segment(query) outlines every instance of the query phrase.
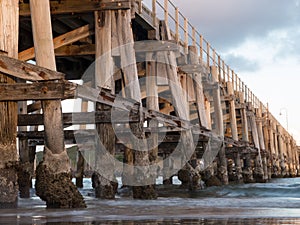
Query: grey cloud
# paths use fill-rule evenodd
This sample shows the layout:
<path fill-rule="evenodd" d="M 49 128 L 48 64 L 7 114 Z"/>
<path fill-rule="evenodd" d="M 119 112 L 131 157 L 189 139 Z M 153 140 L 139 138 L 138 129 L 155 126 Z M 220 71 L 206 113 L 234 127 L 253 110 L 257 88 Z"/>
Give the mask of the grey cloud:
<path fill-rule="evenodd" d="M 278 0 L 228 0 L 224 1 L 216 0 L 173 0 L 174 4 L 180 7 L 183 14 L 189 18 L 191 22 L 217 50 L 224 51 L 241 43 L 248 37 L 262 37 L 272 30 L 292 26 L 300 23 L 300 8 L 296 6 L 296 0 L 290 0 L 286 1 Z"/>
<path fill-rule="evenodd" d="M 224 60 L 229 64 L 227 65 L 234 65 L 234 68 L 231 69 L 234 69 L 236 73 L 248 72 L 253 72 L 258 71 L 261 67 L 262 66 L 258 63 L 260 62 L 250 60 L 240 55 L 229 54 L 224 56 Z"/>

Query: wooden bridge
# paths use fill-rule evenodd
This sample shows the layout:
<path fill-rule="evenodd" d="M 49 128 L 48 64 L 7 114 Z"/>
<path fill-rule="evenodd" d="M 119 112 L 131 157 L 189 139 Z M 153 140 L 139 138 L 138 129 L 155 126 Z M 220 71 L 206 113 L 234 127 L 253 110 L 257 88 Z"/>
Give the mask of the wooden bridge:
<path fill-rule="evenodd" d="M 118 161 L 110 160 L 118 155 L 123 160 L 122 183 L 132 187 L 134 199 L 152 199 L 157 197 L 154 184 L 157 176 L 163 175 L 165 184 L 170 184 L 172 175 L 178 175 L 183 185 L 193 190 L 202 188 L 201 179 L 207 186 L 232 182 L 265 182 L 274 177 L 292 177 L 300 175 L 298 147 L 292 137 L 228 65 L 224 62 L 216 51 L 169 0 L 153 0 L 148 7 L 138 0 L 0 0 L 0 110 L 1 114 L 0 133 L 0 207 L 17 207 L 18 191 L 21 197 L 29 197 L 29 190 L 32 177 L 36 178 L 36 193 L 46 202 L 48 207 L 67 208 L 85 207 L 84 200 L 70 179 L 70 162 L 64 144 L 77 144 L 79 148 L 78 155 L 77 186 L 81 185 L 85 152 L 93 152 L 93 182 L 97 197 L 111 199 L 116 195 L 115 167 Z M 61 113 L 62 100 L 79 98 L 79 112 Z M 34 169 L 36 145 L 45 145 L 43 161 Z M 99 139 L 106 153 L 101 153 L 95 139 Z M 64 129 L 73 125 L 81 125 L 78 129 L 74 126 L 72 131 Z M 83 85 L 75 84 L 71 80 L 82 80 Z M 43 124 L 43 131 L 37 128 Z M 103 168 L 108 168 L 103 176 Z"/>

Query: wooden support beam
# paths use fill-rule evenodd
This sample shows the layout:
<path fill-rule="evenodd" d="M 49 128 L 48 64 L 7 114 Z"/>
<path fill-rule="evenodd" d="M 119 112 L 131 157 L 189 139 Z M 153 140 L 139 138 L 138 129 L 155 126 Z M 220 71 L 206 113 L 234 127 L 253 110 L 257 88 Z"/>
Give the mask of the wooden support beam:
<path fill-rule="evenodd" d="M 232 138 L 233 140 L 237 141 L 239 140 L 238 136 L 237 123 L 236 110 L 235 105 L 235 101 L 233 85 L 230 81 L 226 83 L 227 85 L 227 91 L 230 96 L 232 96 L 232 98 L 229 102 L 229 109 L 231 130 Z M 234 154 L 234 158 L 236 173 L 236 178 L 238 181 L 242 180 L 242 173 L 241 162 L 240 153 L 238 152 Z M 225 75 L 224 78 L 225 80 Z"/>
<path fill-rule="evenodd" d="M 134 48 L 137 54 L 138 53 L 144 53 L 151 52 L 153 53 L 163 51 L 167 51 L 165 52 L 171 51 L 178 52 L 179 50 L 179 48 L 177 44 L 171 41 L 161 41 L 153 40 L 155 41 L 149 40 L 145 41 L 139 41 L 134 43 Z M 155 60 L 154 58 L 153 60 Z"/>
<path fill-rule="evenodd" d="M 19 79 L 31 81 L 52 80 L 64 79 L 64 74 L 49 69 L 34 65 L 12 58 L 6 56 L 0 55 L 0 72 L 1 72 Z"/>
<path fill-rule="evenodd" d="M 16 165 L 18 158 L 16 139 L 17 129 L 17 104 L 14 102 L 0 102 L 0 113 L 1 117 L 0 128 L 0 201 L 0 208 L 16 208 L 18 200 L 18 190 L 17 173 L 16 168 L 6 165 Z M 18 48 L 18 36 L 19 38 L 18 29 L 19 21 L 18 0 L 13 0 L 7 1 L 1 0 L 0 3 L 0 56 L 7 55 L 8 57 L 17 58 Z M 15 79 L 2 74 L 4 70 L 0 70 L 0 83 L 8 84 L 15 83 Z M 1 66 L 1 60 L 0 62 L 0 68 Z"/>
<path fill-rule="evenodd" d="M 45 133 L 44 158 L 37 168 L 36 173 L 36 193 L 42 200 L 46 201 L 47 207 L 62 208 L 82 208 L 86 206 L 81 195 L 69 178 L 70 168 L 70 163 L 69 158 L 65 149 L 62 116 L 61 100 L 47 100 L 42 102 L 42 106 L 44 117 L 44 129 Z M 53 70 L 56 70 L 56 65 L 54 51 L 50 10 L 50 5 L 48 0 L 30 0 L 30 8 L 31 12 L 33 36 L 35 51 L 35 57 L 37 65 Z M 62 177 L 59 184 L 51 185 L 56 182 L 57 176 Z M 64 201 L 66 195 L 70 199 Z"/>
<path fill-rule="evenodd" d="M 50 1 L 50 6 L 51 14 L 64 14 L 79 13 L 92 12 L 100 10 L 108 10 L 129 9 L 130 7 L 130 1 L 126 0 L 115 0 L 117 1 L 109 0 L 96 1 L 92 0 L 71 0 L 73 1 L 65 0 L 56 0 L 54 1 Z M 30 7 L 29 3 L 20 2 L 19 6 L 20 10 L 20 16 L 30 16 Z"/>
<path fill-rule="evenodd" d="M 213 89 L 213 101 L 215 116 L 215 120 L 216 134 L 220 136 L 223 140 L 224 138 L 224 133 L 225 135 L 224 129 L 224 125 L 223 112 L 221 104 L 221 96 L 219 84 L 219 77 L 218 73 L 217 66 L 211 66 L 211 71 L 213 82 L 217 83 L 218 87 L 215 89 Z M 225 151 L 225 147 L 223 143 L 220 148 L 221 148 L 218 154 L 219 158 L 219 166 L 218 171 L 220 179 L 223 184 L 228 184 L 228 180 L 227 161 Z"/>
<path fill-rule="evenodd" d="M 119 96 L 118 97 L 118 103 L 114 102 L 116 98 L 116 96 L 102 89 L 100 93 L 94 89 L 89 88 L 84 86 L 78 85 L 76 91 L 76 96 L 74 93 L 74 96 L 95 102 L 99 102 L 108 105 L 113 106 L 119 109 L 128 111 L 129 109 L 133 112 L 139 112 L 139 109 L 143 113 L 145 118 L 151 118 L 155 117 L 158 120 L 169 125 L 171 127 L 180 127 L 186 129 L 190 129 L 192 126 L 188 121 L 181 119 L 177 117 L 150 110 L 144 108 L 140 109 L 140 105 L 140 103 L 133 100 L 123 98 Z"/>
<path fill-rule="evenodd" d="M 131 25 L 131 19 L 130 10 L 119 10 L 113 14 L 115 14 L 114 20 L 112 20 L 116 25 L 118 33 L 118 42 L 119 46 L 127 46 L 120 49 L 121 66 L 123 74 L 125 89 L 126 98 L 127 97 L 139 102 L 139 107 L 138 112 L 142 111 L 141 102 L 141 94 L 136 64 L 136 58 L 133 46 L 134 40 Z M 133 185 L 133 180 L 135 185 L 133 188 L 133 197 L 140 199 L 153 199 L 157 197 L 154 187 L 155 183 L 155 180 L 152 175 L 154 173 L 150 169 L 149 151 L 144 151 L 144 149 L 148 149 L 147 141 L 143 129 L 143 123 L 131 123 L 130 128 L 135 138 L 130 143 L 134 152 L 134 165 L 139 167 L 139 169 L 134 168 L 134 177 L 131 176 L 131 180 L 124 180 L 123 184 Z"/>
<path fill-rule="evenodd" d="M 50 14 L 49 1 L 45 0 L 31 0 L 30 2 L 32 21 L 34 42 L 35 48 L 37 65 L 53 70 L 56 70 L 56 66 L 54 52 L 51 21 Z M 46 136 L 45 135 L 46 141 L 45 146 L 56 154 L 62 153 L 64 150 L 63 129 L 62 125 L 61 106 L 60 100 L 56 101 L 48 101 L 42 102 L 42 106 L 44 114 L 44 120 Z"/>
<path fill-rule="evenodd" d="M 111 123 L 111 112 L 109 111 L 96 111 L 98 112 L 94 112 L 72 113 L 64 113 L 63 116 L 63 123 L 65 126 L 69 126 L 77 124 L 92 124 L 107 123 Z M 43 114 L 19 114 L 18 117 L 18 126 L 30 126 L 43 125 L 44 123 L 43 118 Z M 139 115 L 135 114 L 129 116 L 128 118 L 128 112 L 124 111 L 116 111 L 118 112 L 114 112 L 114 116 L 116 116 L 116 121 L 115 119 L 114 123 L 122 124 L 132 122 L 139 122 L 140 120 Z"/>
<path fill-rule="evenodd" d="M 205 107 L 205 99 L 202 82 L 202 76 L 207 73 L 203 72 L 192 72 L 194 88 L 195 92 L 196 98 L 197 111 L 199 120 L 199 124 L 204 127 L 209 128 L 207 113 Z M 194 64 L 198 66 L 199 62 L 198 58 L 198 54 L 196 46 L 189 46 L 189 59 L 191 64 Z"/>
<path fill-rule="evenodd" d="M 58 57 L 75 56 L 96 55 L 95 54 L 95 45 L 93 44 L 87 44 L 83 45 L 71 45 L 63 46 L 59 48 L 55 49 L 55 56 Z"/>
<path fill-rule="evenodd" d="M 147 96 L 146 101 L 146 105 L 148 109 L 152 110 L 159 111 L 158 87 L 156 83 L 157 73 L 156 75 L 157 69 L 156 70 L 157 63 L 152 59 L 154 58 L 153 53 L 148 53 L 146 56 L 146 89 Z M 149 159 L 150 163 L 155 163 L 157 162 L 158 154 L 158 148 L 159 142 L 157 133 L 151 133 L 150 136 L 147 141 L 149 153 Z M 148 120 L 148 127 L 153 128 L 158 128 L 158 122 L 155 118 L 151 120 Z M 153 180 L 155 180 L 157 176 L 157 172 L 150 174 L 153 178 Z"/>
<path fill-rule="evenodd" d="M 115 145 L 116 139 L 114 129 L 112 123 L 100 124 L 96 124 L 97 135 L 97 139 L 100 144 L 97 144 L 95 151 L 95 172 L 92 177 L 97 179 L 98 183 L 95 187 L 95 195 L 97 198 L 108 199 L 115 199 L 116 189 L 114 188 L 115 174 L 115 163 L 113 159 L 115 154 Z M 97 11 L 94 13 L 95 29 L 95 45 L 96 49 L 95 74 L 95 85 L 97 90 L 104 88 L 114 93 L 114 81 L 113 77 L 114 63 L 111 53 L 112 47 L 112 27 L 114 11 L 111 10 L 107 11 Z M 96 112 L 104 111 L 110 113 L 112 108 L 104 104 L 96 103 Z M 106 168 L 112 168 L 109 170 Z"/>
<path fill-rule="evenodd" d="M 65 83 L 63 82 L 59 82 L 47 81 L 45 82 L 38 82 L 29 84 L 24 83 L 8 84 L 0 84 L 0 101 L 15 101 L 36 100 L 42 100 L 59 99 L 63 99 L 66 97 L 65 94 Z"/>
<path fill-rule="evenodd" d="M 186 64 L 188 65 L 183 65 L 179 67 L 178 68 L 183 72 L 191 74 L 195 73 L 199 73 L 206 74 L 208 72 L 206 68 L 202 65 L 198 64 Z"/>
<path fill-rule="evenodd" d="M 54 49 L 57 49 L 63 46 L 65 46 L 80 40 L 84 38 L 88 37 L 94 34 L 94 32 L 90 26 L 88 25 L 86 25 L 81 27 L 67 33 L 59 36 L 53 39 L 53 43 Z M 35 58 L 35 48 L 33 47 L 28 49 L 27 49 L 19 53 L 19 60 L 26 61 Z"/>

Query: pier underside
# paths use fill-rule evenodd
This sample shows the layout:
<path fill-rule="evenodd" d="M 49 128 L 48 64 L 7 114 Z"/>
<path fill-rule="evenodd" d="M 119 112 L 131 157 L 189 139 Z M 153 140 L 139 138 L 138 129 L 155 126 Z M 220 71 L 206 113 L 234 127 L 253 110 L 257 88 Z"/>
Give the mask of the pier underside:
<path fill-rule="evenodd" d="M 117 191 L 117 176 L 122 177 L 123 186 L 132 189 L 132 196 L 137 199 L 156 199 L 155 181 L 158 176 L 163 176 L 164 184 L 171 184 L 173 175 L 177 177 L 188 190 L 196 190 L 209 186 L 236 183 L 265 182 L 274 177 L 294 177 L 300 174 L 298 149 L 296 142 L 269 111 L 220 57 L 205 39 L 196 30 L 170 1 L 152 1 L 152 8 L 148 9 L 141 1 L 113 0 L 49 0 L 12 0 L 10 5 L 0 1 L 0 11 L 10 13 L 0 24 L 0 111 L 4 121 L 0 123 L 0 154 L 6 156 L 0 159 L 0 207 L 17 207 L 18 191 L 21 197 L 29 197 L 30 181 L 35 176 L 37 193 L 51 208 L 80 208 L 86 206 L 83 199 L 70 178 L 75 175 L 77 187 L 82 187 L 82 177 L 88 176 L 92 178 L 97 198 L 113 199 Z M 65 145 L 75 145 L 77 150 L 76 166 L 71 164 Z M 35 153 L 38 145 L 44 145 L 43 159 L 36 168 Z M 61 112 L 62 105 L 69 108 Z M 71 98 L 73 102 L 64 103 Z"/>

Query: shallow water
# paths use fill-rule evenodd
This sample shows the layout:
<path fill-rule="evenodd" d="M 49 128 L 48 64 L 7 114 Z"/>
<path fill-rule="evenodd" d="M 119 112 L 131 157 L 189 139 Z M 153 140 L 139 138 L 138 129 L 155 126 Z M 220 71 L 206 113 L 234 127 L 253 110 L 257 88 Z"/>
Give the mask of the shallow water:
<path fill-rule="evenodd" d="M 89 208 L 80 210 L 61 210 L 46 209 L 45 204 L 34 193 L 34 189 L 32 189 L 32 197 L 29 199 L 20 199 L 18 209 L 0 209 L 0 224 L 152 224 L 264 224 L 300 224 L 300 178 L 291 178 L 289 179 L 273 179 L 270 183 L 260 184 L 231 185 L 222 187 L 213 187 L 203 190 L 191 193 L 177 185 L 171 187 L 161 186 L 158 187 L 159 199 L 151 201 L 133 200 L 131 198 L 118 196 L 115 200 L 110 201 L 94 199 L 93 195 L 93 191 L 89 180 L 85 178 L 84 187 L 81 191 Z"/>

